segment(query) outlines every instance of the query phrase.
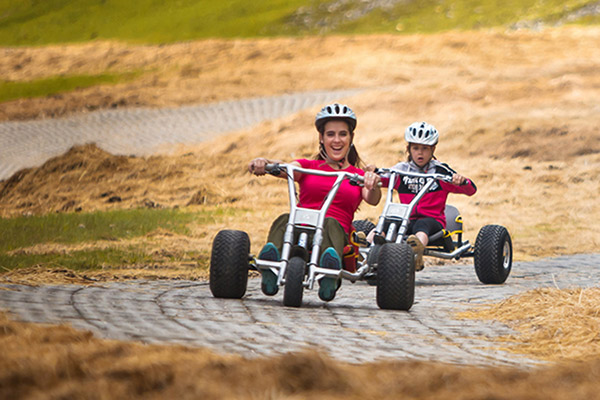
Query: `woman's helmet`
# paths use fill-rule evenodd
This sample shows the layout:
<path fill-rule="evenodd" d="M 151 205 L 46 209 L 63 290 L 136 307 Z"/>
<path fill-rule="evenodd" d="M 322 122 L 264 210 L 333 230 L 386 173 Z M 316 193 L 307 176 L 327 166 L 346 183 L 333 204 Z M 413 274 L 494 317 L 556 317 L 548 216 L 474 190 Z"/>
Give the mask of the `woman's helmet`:
<path fill-rule="evenodd" d="M 413 143 L 427 145 L 437 145 L 439 138 L 439 134 L 437 130 L 434 126 L 429 124 L 425 122 L 415 122 L 405 129 L 405 140 L 409 143 Z"/>
<path fill-rule="evenodd" d="M 357 123 L 357 119 L 354 113 L 351 108 L 343 104 L 333 103 L 322 108 L 317 114 L 315 120 L 315 125 L 318 131 L 322 133 L 325 123 L 332 119 L 340 119 L 346 121 L 349 127 L 350 132 L 353 132 L 355 128 Z"/>

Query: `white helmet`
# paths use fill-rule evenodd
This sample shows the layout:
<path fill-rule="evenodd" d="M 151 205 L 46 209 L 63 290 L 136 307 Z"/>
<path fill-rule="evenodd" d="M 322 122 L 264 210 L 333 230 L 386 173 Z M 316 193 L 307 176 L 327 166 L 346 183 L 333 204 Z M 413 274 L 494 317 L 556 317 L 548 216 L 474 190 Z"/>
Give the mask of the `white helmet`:
<path fill-rule="evenodd" d="M 325 123 L 332 119 L 342 119 L 348 123 L 350 132 L 353 132 L 357 124 L 357 119 L 354 113 L 351 108 L 343 104 L 333 103 L 322 108 L 317 114 L 315 120 L 315 125 L 318 131 L 321 132 Z"/>
<path fill-rule="evenodd" d="M 427 145 L 436 145 L 439 139 L 439 135 L 437 130 L 434 126 L 429 124 L 425 122 L 415 122 L 405 129 L 405 140 L 410 143 L 413 143 Z"/>

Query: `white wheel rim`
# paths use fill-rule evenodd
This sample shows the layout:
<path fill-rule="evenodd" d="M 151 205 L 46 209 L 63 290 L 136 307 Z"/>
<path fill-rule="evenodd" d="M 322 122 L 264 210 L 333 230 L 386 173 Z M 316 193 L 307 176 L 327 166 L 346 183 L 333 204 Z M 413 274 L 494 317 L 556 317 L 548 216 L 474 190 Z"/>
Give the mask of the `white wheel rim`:
<path fill-rule="evenodd" d="M 503 250 L 503 267 L 506 271 L 510 266 L 511 254 L 511 248 L 509 243 L 507 239 L 504 243 Z"/>

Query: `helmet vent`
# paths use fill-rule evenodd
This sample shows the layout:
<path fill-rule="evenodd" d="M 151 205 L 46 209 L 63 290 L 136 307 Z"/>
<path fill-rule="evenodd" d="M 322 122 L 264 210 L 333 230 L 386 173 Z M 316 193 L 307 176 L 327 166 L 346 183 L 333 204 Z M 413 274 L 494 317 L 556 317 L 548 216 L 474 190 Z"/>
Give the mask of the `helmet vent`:
<path fill-rule="evenodd" d="M 356 126 L 356 117 L 354 113 L 351 108 L 345 105 L 337 103 L 333 103 L 322 108 L 320 112 L 316 116 L 315 120 L 315 124 L 318 130 L 330 119 L 342 119 L 347 122 L 351 132 L 353 132 Z"/>

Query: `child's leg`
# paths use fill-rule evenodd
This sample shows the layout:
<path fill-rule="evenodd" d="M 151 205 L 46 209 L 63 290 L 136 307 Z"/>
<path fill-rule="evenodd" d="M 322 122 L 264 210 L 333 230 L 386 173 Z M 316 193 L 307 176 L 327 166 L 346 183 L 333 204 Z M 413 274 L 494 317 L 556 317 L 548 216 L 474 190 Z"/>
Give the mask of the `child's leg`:
<path fill-rule="evenodd" d="M 407 243 L 410 245 L 417 256 L 415 262 L 415 269 L 418 271 L 424 268 L 423 254 L 425 249 L 429 242 L 429 236 L 443 229 L 442 225 L 438 221 L 433 218 L 423 218 L 411 222 L 409 226 L 409 232 L 413 232 L 407 239 Z"/>
<path fill-rule="evenodd" d="M 419 238 L 420 241 L 426 246 L 429 242 L 429 236 L 430 236 L 444 229 L 440 222 L 433 218 L 423 218 L 416 220 L 410 222 L 409 228 L 409 232 L 410 232 Z"/>

